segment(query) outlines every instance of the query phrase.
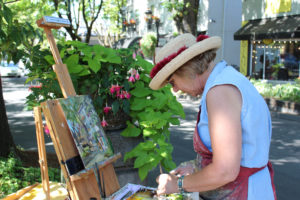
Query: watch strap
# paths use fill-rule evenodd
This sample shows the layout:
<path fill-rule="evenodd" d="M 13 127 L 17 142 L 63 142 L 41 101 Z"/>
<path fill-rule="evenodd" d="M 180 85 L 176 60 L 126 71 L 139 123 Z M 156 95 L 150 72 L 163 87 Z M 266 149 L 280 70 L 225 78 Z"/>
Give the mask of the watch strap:
<path fill-rule="evenodd" d="M 179 176 L 181 177 L 178 177 L 177 183 L 179 191 L 181 192 L 179 193 L 184 193 L 185 192 L 183 188 L 183 182 L 184 176 Z"/>

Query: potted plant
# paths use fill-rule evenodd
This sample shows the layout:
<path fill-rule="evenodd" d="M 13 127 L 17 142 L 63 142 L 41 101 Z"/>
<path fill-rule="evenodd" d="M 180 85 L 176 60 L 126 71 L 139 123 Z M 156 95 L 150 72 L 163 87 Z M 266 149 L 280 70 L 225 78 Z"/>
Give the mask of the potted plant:
<path fill-rule="evenodd" d="M 143 55 L 148 58 L 152 59 L 154 55 L 155 51 L 155 48 L 157 43 L 157 39 L 155 33 L 151 32 L 145 34 L 140 41 L 140 45 Z"/>
<path fill-rule="evenodd" d="M 141 180 L 145 179 L 149 171 L 160 165 L 167 171 L 172 170 L 175 166 L 171 155 L 173 148 L 169 141 L 170 137 L 170 133 L 168 129 L 171 124 L 179 125 L 179 117 L 184 117 L 184 113 L 181 104 L 177 102 L 176 97 L 170 92 L 170 86 L 157 91 L 152 90 L 148 87 L 150 80 L 149 74 L 153 65 L 139 56 L 133 51 L 129 49 L 114 49 L 108 48 L 98 45 L 92 46 L 76 41 L 68 41 L 57 44 L 64 63 L 67 65 L 70 74 L 77 94 L 82 95 L 88 94 L 92 98 L 94 106 L 99 116 L 102 120 L 102 126 L 108 130 L 107 128 L 123 128 L 120 133 L 122 138 L 140 138 L 133 149 L 126 153 L 124 157 L 125 161 L 132 159 L 134 168 L 138 169 L 138 173 Z M 31 62 L 26 63 L 26 67 L 30 70 L 28 81 L 38 81 L 37 86 L 29 88 L 32 92 L 27 98 L 27 104 L 29 109 L 48 99 L 62 98 L 62 95 L 55 74 L 51 68 L 54 63 L 53 57 L 48 50 L 42 50 L 37 46 L 34 54 L 29 55 Z"/>

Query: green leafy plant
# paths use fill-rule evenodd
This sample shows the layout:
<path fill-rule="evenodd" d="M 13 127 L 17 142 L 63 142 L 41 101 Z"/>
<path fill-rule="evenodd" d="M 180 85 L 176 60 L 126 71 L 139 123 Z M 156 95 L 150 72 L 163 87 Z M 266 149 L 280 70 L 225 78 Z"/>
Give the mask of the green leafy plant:
<path fill-rule="evenodd" d="M 157 39 L 155 33 L 151 32 L 146 34 L 145 34 L 140 41 L 140 46 L 143 53 L 145 57 L 150 58 L 152 58 L 154 54 L 157 41 Z"/>
<path fill-rule="evenodd" d="M 257 89 L 262 96 L 269 98 L 275 98 L 281 100 L 285 100 L 289 101 L 300 102 L 300 84 L 296 82 L 295 84 L 291 84 L 289 83 L 285 84 L 281 84 L 273 85 L 264 81 L 251 79 L 251 81 Z"/>
<path fill-rule="evenodd" d="M 150 72 L 149 67 L 145 69 L 146 73 L 141 75 L 141 81 L 137 82 L 131 93 L 133 97 L 130 101 L 131 107 L 130 115 L 132 120 L 127 122 L 127 128 L 122 132 L 122 136 L 127 137 L 137 137 L 142 134 L 145 140 L 146 141 L 140 143 L 131 151 L 127 153 L 124 158 L 125 161 L 130 158 L 135 158 L 134 167 L 139 169 L 139 175 L 142 181 L 147 176 L 148 172 L 160 164 L 168 171 L 176 167 L 171 155 L 173 148 L 170 142 L 170 133 L 168 129 L 171 124 L 176 125 L 180 124 L 178 117 L 185 117 L 182 106 L 176 99 L 171 92 L 170 87 L 166 87 L 157 91 L 153 91 L 148 86 L 151 79 L 147 76 Z M 146 64 L 144 60 L 139 59 L 139 63 L 142 65 Z"/>
<path fill-rule="evenodd" d="M 125 119 L 127 127 L 121 134 L 125 137 L 134 137 L 143 136 L 144 142 L 139 143 L 134 149 L 126 154 L 124 159 L 135 158 L 134 167 L 138 168 L 140 178 L 144 180 L 150 170 L 160 165 L 168 171 L 176 167 L 171 155 L 173 148 L 170 142 L 170 133 L 168 129 L 172 123 L 175 125 L 179 124 L 178 117 L 184 117 L 183 109 L 171 92 L 170 87 L 166 87 L 158 91 L 154 91 L 149 88 L 150 79 L 149 74 L 153 65 L 139 56 L 133 51 L 129 49 L 121 49 L 117 50 L 103 47 L 99 45 L 89 46 L 84 43 L 73 41 L 69 41 L 60 43 L 59 48 L 63 61 L 67 66 L 73 82 L 77 94 L 87 94 L 91 96 L 95 107 L 98 114 L 102 120 L 102 126 L 108 126 L 112 122 L 108 120 L 109 116 L 118 118 L 117 123 Z M 27 98 L 27 104 L 29 108 L 35 106 L 48 99 L 59 98 L 62 96 L 55 74 L 50 67 L 54 62 L 49 50 L 41 50 L 37 47 L 32 62 L 28 62 L 27 65 L 31 72 L 27 81 L 38 81 L 39 84 L 30 88 L 32 92 Z M 41 59 L 37 59 L 39 54 Z"/>
<path fill-rule="evenodd" d="M 41 177 L 40 168 L 28 167 L 24 167 L 22 166 L 22 162 L 17 158 L 16 158 L 12 155 L 11 154 L 8 158 L 4 158 L 0 157 L 0 198 L 2 198 L 9 194 L 13 193 L 23 188 L 33 184 L 37 182 L 41 182 Z M 60 170 L 55 168 L 50 168 L 48 169 L 49 179 L 50 181 L 54 181 L 59 182 L 60 180 Z"/>

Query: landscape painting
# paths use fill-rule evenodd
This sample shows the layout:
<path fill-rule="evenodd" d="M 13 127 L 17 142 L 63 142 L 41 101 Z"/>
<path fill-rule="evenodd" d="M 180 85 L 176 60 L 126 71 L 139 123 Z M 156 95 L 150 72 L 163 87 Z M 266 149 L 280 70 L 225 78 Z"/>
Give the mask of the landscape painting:
<path fill-rule="evenodd" d="M 78 150 L 81 157 L 84 165 L 86 169 L 90 169 L 96 163 L 103 161 L 114 154 L 110 144 L 101 125 L 100 119 L 95 110 L 91 99 L 87 96 L 76 96 L 74 97 L 69 97 L 65 99 L 60 99 L 59 102 L 62 108 L 64 114 L 71 133 L 73 137 Z"/>

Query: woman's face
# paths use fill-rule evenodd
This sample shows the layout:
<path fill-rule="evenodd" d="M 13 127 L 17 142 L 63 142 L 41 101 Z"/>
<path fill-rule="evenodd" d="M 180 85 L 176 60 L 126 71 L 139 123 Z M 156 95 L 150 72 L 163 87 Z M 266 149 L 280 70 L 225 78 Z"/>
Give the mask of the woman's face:
<path fill-rule="evenodd" d="M 169 85 L 170 83 L 172 87 L 174 92 L 178 92 L 180 90 L 183 92 L 195 97 L 202 94 L 204 90 L 205 84 L 208 77 L 208 75 L 205 71 L 203 74 L 199 75 L 198 74 L 191 77 L 175 74 L 171 75 L 171 76 L 168 81 Z"/>

